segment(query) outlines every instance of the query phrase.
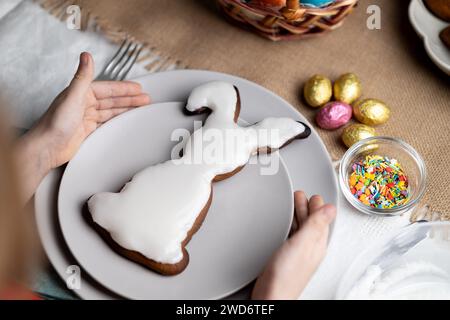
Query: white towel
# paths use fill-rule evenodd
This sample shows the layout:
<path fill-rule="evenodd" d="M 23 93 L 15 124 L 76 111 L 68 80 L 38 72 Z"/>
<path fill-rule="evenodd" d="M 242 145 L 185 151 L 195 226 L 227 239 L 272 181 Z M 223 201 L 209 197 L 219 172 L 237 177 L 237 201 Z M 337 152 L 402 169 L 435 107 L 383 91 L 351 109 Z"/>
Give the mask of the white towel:
<path fill-rule="evenodd" d="M 24 0 L 2 0 L 0 4 L 0 18 L 4 17 L 8 12 L 9 12 L 21 2 Z"/>
<path fill-rule="evenodd" d="M 94 32 L 68 29 L 67 24 L 50 15 L 37 4 L 27 0 L 22 1 L 14 0 L 2 0 L 0 6 L 0 26 L 0 98 L 10 117 L 14 126 L 21 128 L 29 128 L 44 112 L 56 95 L 66 87 L 72 77 L 77 67 L 79 54 L 84 51 L 92 52 L 94 58 L 97 75 L 118 49 L 117 45 L 111 43 L 99 34 Z M 140 65 L 135 65 L 127 78 L 134 77 L 148 72 Z"/>
<path fill-rule="evenodd" d="M 355 258 L 365 249 L 377 243 L 384 236 L 409 224 L 409 214 L 405 213 L 403 216 L 393 217 L 376 217 L 370 216 L 360 213 L 349 204 L 341 193 L 340 196 L 340 203 L 338 209 L 338 214 L 326 256 L 320 267 L 301 296 L 301 299 L 334 299 L 339 282 L 341 278 Z"/>

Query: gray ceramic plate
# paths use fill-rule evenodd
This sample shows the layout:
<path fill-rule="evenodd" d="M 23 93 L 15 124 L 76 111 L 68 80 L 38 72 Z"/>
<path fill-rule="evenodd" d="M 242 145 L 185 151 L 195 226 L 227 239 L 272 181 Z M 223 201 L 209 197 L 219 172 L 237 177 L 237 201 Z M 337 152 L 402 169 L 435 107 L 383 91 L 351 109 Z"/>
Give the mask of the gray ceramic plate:
<path fill-rule="evenodd" d="M 246 101 L 241 114 L 243 118 L 250 122 L 255 122 L 269 116 L 286 116 L 305 121 L 307 120 L 285 101 L 266 89 L 254 83 L 238 77 L 214 72 L 193 70 L 180 70 L 153 74 L 137 79 L 143 86 L 144 90 L 150 93 L 155 103 L 178 100 L 185 101 L 190 91 L 196 86 L 206 81 L 217 80 L 229 81 L 236 84 L 239 88 L 242 96 Z M 326 201 L 337 205 L 338 191 L 336 180 L 329 156 L 317 133 L 313 130 L 312 135 L 306 140 L 294 145 L 289 146 L 281 151 L 282 156 L 290 174 L 294 189 L 301 189 L 306 191 L 308 195 L 320 193 Z M 40 236 L 45 250 L 51 262 L 60 276 L 64 279 L 69 276 L 66 272 L 68 266 L 77 263 L 67 247 L 60 233 L 56 210 L 57 194 L 62 173 L 62 170 L 55 170 L 48 175 L 41 185 L 35 196 L 36 218 Z M 88 275 L 82 267 L 82 287 L 74 292 L 84 299 L 105 299 L 117 297 Z M 245 293 L 232 296 L 235 298 L 246 297 Z"/>
<path fill-rule="evenodd" d="M 449 75 L 450 75 L 450 51 L 440 39 L 438 34 L 449 24 L 442 20 L 441 20 L 435 16 L 428 10 L 422 0 L 411 0 L 409 8 L 409 18 L 412 25 L 418 34 L 423 40 L 425 49 L 427 53 L 432 60 L 438 67 Z"/>
<path fill-rule="evenodd" d="M 86 222 L 82 210 L 88 198 L 98 192 L 119 190 L 134 174 L 150 165 L 170 159 L 171 151 L 177 142 L 170 141 L 173 130 L 183 128 L 193 131 L 195 121 L 201 120 L 200 116 L 190 117 L 183 114 L 183 103 L 174 102 L 157 104 L 129 112 L 105 124 L 88 138 L 72 161 L 67 166 L 61 182 L 58 203 L 59 219 L 63 235 L 69 248 L 79 263 L 90 275 L 112 291 L 130 299 L 215 299 L 224 297 L 242 288 L 257 277 L 272 254 L 282 243 L 288 235 L 293 215 L 293 192 L 287 170 L 276 153 L 270 156 L 274 164 L 278 161 L 279 167 L 274 175 L 260 175 L 263 165 L 249 164 L 237 175 L 224 181 L 214 184 L 212 205 L 202 226 L 187 246 L 190 257 L 189 265 L 180 275 L 168 277 L 157 274 L 115 253 Z"/>

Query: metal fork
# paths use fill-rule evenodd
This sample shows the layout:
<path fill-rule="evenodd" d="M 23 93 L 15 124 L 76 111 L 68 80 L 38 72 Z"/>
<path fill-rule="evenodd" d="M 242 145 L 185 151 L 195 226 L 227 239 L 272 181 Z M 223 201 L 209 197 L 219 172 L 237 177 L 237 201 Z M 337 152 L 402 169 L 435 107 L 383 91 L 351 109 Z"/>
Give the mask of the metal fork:
<path fill-rule="evenodd" d="M 97 78 L 97 80 L 123 80 L 128 74 L 137 60 L 139 56 L 143 49 L 143 46 L 139 44 L 134 42 L 127 37 L 121 45 L 119 49 L 113 57 L 108 63 L 101 73 Z"/>

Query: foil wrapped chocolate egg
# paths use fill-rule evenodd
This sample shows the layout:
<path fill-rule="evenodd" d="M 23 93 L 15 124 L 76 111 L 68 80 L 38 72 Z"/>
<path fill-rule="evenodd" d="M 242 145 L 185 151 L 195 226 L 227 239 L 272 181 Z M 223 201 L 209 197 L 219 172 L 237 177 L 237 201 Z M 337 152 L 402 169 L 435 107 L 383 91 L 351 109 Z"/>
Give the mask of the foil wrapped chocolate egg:
<path fill-rule="evenodd" d="M 333 88 L 334 92 L 334 96 L 336 100 L 344 102 L 348 104 L 352 104 L 355 101 L 361 96 L 362 92 L 362 88 L 361 83 L 359 79 L 355 74 L 351 73 L 347 73 L 339 77 L 335 82 Z"/>
<path fill-rule="evenodd" d="M 362 124 L 353 124 L 343 129 L 342 140 L 347 147 L 350 147 L 357 142 L 364 139 L 375 136 L 375 129 L 369 126 Z"/>
<path fill-rule="evenodd" d="M 352 115 L 352 107 L 345 103 L 338 101 L 328 102 L 324 107 L 322 107 L 319 111 L 316 116 L 316 121 L 319 127 L 324 129 L 331 130 L 336 129 L 344 125 L 351 119 Z"/>
<path fill-rule="evenodd" d="M 367 125 L 371 125 L 375 126 L 386 123 L 390 116 L 390 110 L 388 106 L 383 102 L 379 100 L 375 99 L 364 99 L 354 104 L 353 109 L 354 114 L 356 119 L 362 123 Z"/>
<path fill-rule="evenodd" d="M 330 101 L 332 94 L 332 86 L 330 80 L 324 76 L 320 75 L 315 75 L 309 79 L 306 83 L 304 87 L 304 97 L 307 103 L 312 107 L 318 107 L 323 105 Z"/>

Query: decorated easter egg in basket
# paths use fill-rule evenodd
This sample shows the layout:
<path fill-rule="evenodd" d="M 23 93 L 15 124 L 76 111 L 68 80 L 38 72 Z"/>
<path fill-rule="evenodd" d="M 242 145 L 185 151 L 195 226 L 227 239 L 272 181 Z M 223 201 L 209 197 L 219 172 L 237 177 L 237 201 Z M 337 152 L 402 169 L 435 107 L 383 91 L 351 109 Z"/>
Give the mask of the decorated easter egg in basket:
<path fill-rule="evenodd" d="M 357 4 L 359 0 L 216 0 L 219 9 L 229 20 L 242 27 L 253 31 L 264 37 L 274 41 L 294 39 L 302 38 L 306 36 L 322 34 L 324 32 L 333 30 L 339 27 Z"/>

